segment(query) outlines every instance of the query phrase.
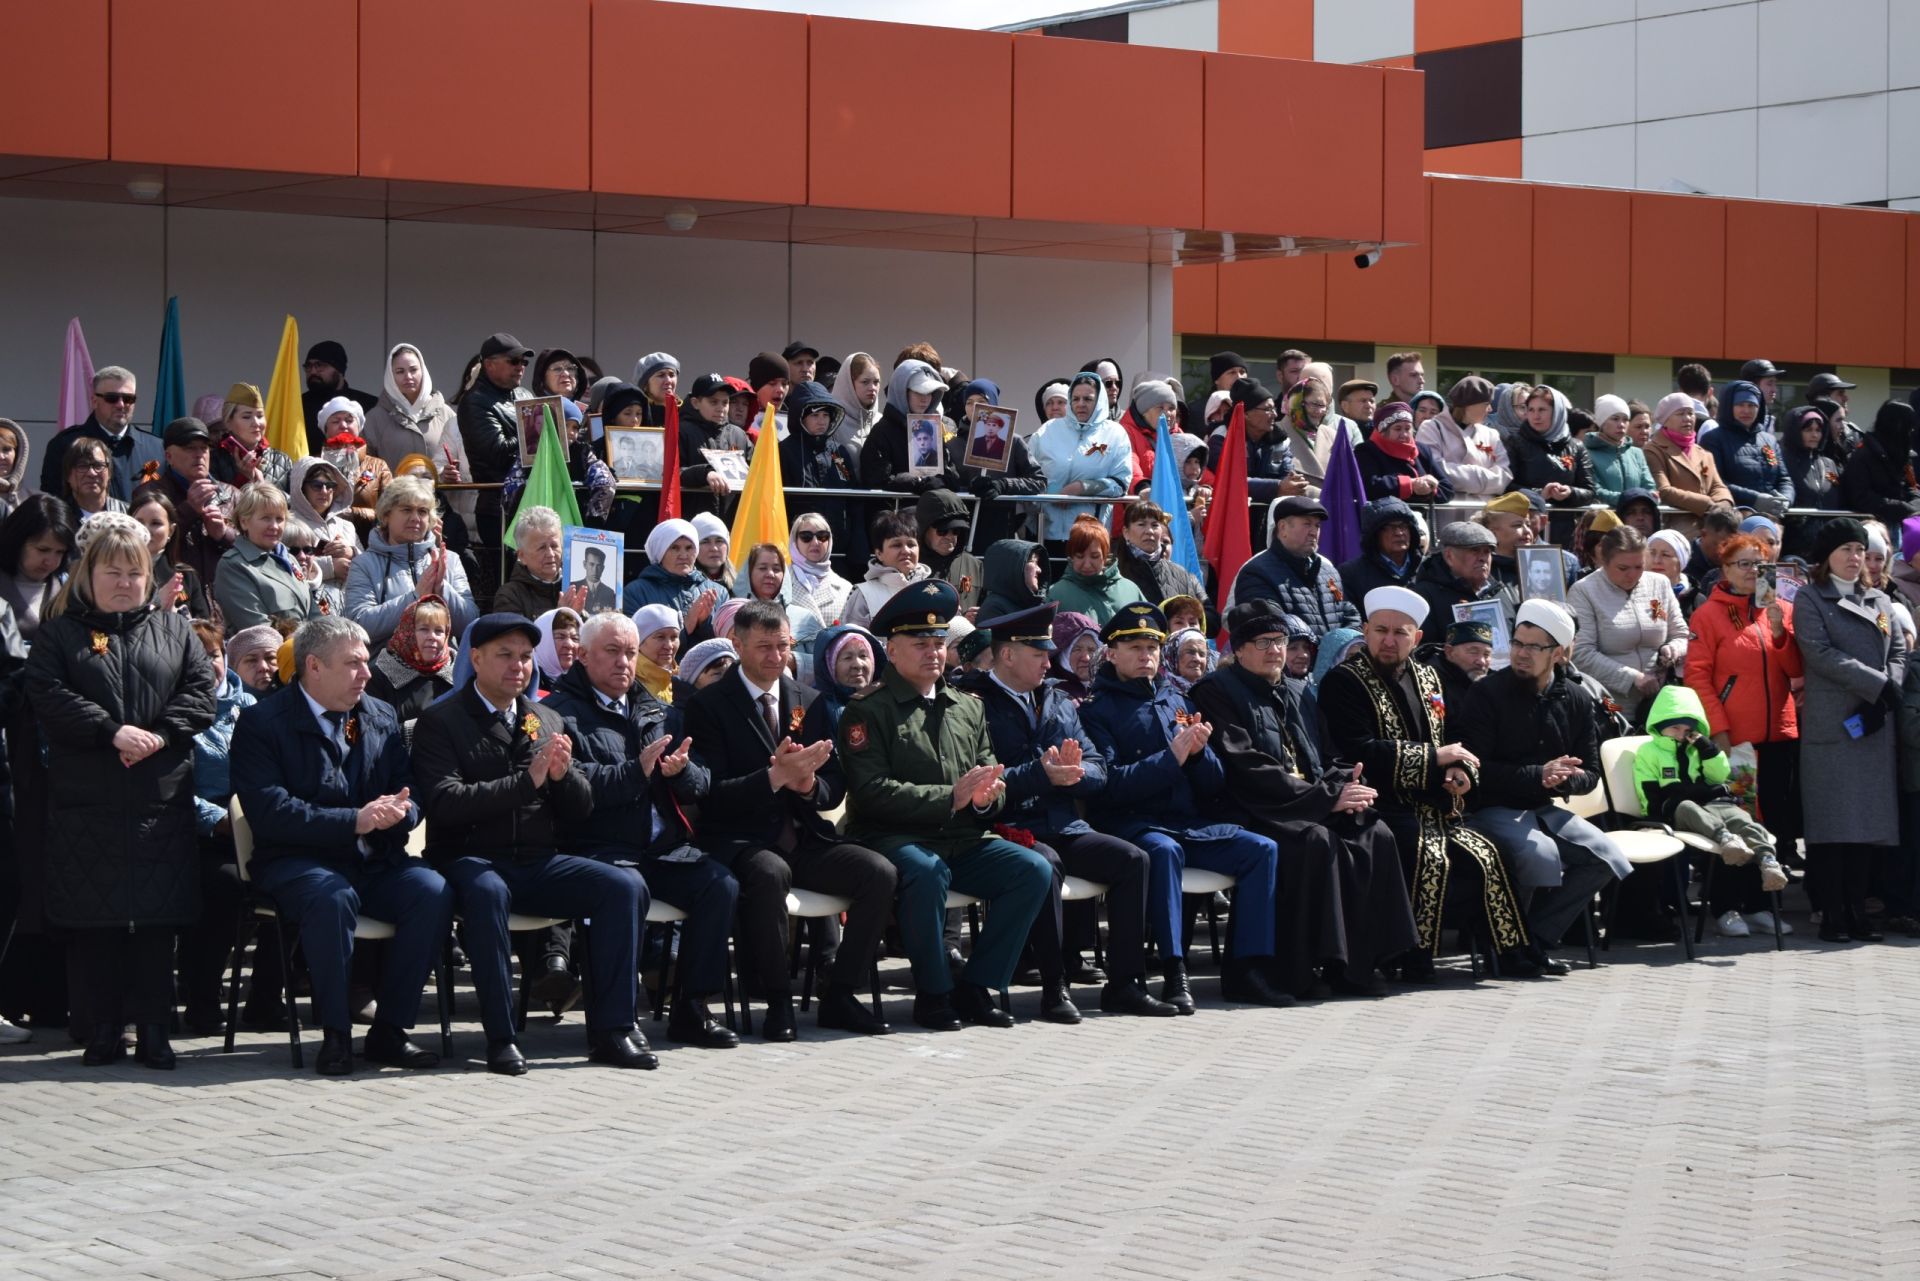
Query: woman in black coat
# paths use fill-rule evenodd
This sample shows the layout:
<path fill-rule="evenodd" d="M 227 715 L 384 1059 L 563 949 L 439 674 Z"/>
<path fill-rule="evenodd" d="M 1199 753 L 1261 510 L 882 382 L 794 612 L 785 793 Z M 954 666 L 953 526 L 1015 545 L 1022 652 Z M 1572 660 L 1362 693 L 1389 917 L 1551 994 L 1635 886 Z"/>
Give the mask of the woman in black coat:
<path fill-rule="evenodd" d="M 147 531 L 129 516 L 102 513 L 84 527 L 80 562 L 35 639 L 26 670 L 27 692 L 49 750 L 45 909 L 48 922 L 72 931 L 69 953 L 75 1017 L 88 1034 L 84 1063 L 96 1067 L 121 1058 L 120 1026 L 129 1016 L 138 1028 L 137 1058 L 151 1068 L 172 1069 L 175 1060 L 168 1038 L 173 1005 L 173 938 L 176 928 L 196 923 L 201 908 L 192 739 L 215 719 L 216 689 L 212 667 L 185 616 L 153 606 Z"/>

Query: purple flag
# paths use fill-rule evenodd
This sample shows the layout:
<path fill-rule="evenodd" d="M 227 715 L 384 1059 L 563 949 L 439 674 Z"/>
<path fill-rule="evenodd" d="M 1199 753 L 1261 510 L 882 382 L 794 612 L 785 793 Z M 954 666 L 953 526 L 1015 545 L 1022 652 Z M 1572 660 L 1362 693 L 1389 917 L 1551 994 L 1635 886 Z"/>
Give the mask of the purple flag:
<path fill-rule="evenodd" d="M 64 343 L 60 389 L 57 407 L 56 430 L 77 425 L 85 421 L 91 412 L 91 391 L 94 368 L 78 317 L 70 319 Z"/>
<path fill-rule="evenodd" d="M 1321 490 L 1321 502 L 1329 514 L 1322 528 L 1319 549 L 1321 555 L 1337 565 L 1358 556 L 1361 551 L 1360 511 L 1367 501 L 1350 437 L 1342 424 L 1329 455 Z"/>

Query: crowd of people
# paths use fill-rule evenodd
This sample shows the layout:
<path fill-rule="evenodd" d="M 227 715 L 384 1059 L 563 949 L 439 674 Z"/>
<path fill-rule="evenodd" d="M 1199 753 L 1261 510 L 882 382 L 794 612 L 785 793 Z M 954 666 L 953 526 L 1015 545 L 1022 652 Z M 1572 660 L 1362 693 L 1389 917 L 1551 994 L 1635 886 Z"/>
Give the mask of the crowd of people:
<path fill-rule="evenodd" d="M 1777 404 L 1782 370 L 1758 359 L 1722 388 L 1690 365 L 1655 405 L 1466 376 L 1435 392 L 1416 352 L 1392 356 L 1384 391 L 1288 350 L 1265 386 L 1236 352 L 1214 354 L 1207 389 L 1098 358 L 1040 387 L 1008 436 L 999 384 L 946 366 L 931 346 L 827 359 L 801 341 L 687 382 L 671 353 L 642 355 L 629 381 L 501 332 L 487 337 L 446 398 L 412 343 L 389 351 L 378 396 L 349 386 L 339 343 L 309 351 L 299 458 L 274 447 L 259 388 L 240 382 L 152 433 L 135 428 L 137 381 L 117 365 L 95 373 L 91 416 L 55 434 L 32 487 L 25 431 L 0 418 L 0 655 L 10 816 L 0 1041 L 64 1027 L 90 1063 L 173 1067 L 172 1035 L 225 1032 L 223 975 L 240 976 L 251 903 L 271 903 L 297 949 L 256 941 L 242 1022 L 281 1029 L 310 994 L 327 1075 L 367 1062 L 422 1069 L 438 1059 L 411 1039 L 427 976 L 450 954 L 471 973 L 491 1071 L 523 1073 L 512 978 L 558 1014 L 582 1003 L 591 1059 L 622 1068 L 658 1066 L 640 1023 L 640 974 L 662 974 L 671 1040 L 724 1050 L 740 1035 L 713 1007 L 736 973 L 769 1041 L 797 1037 L 794 889 L 836 905 L 810 931 L 823 1028 L 886 1034 L 879 996 L 861 997 L 883 951 L 909 960 L 919 1027 L 1010 1026 L 1009 987 L 1037 985 L 1043 1020 L 1079 1023 L 1074 985 L 1097 985 L 1101 1010 L 1146 1018 L 1191 1015 L 1189 867 L 1231 881 L 1223 997 L 1269 1007 L 1438 982 L 1446 929 L 1504 979 L 1569 973 L 1555 954 L 1608 889 L 1613 931 L 1671 939 L 1688 906 L 1566 802 L 1601 787 L 1601 743 L 1635 734 L 1634 795 L 1609 802 L 1691 835 L 1716 863 L 1703 906 L 1723 936 L 1789 930 L 1775 895 L 1804 875 L 1823 941 L 1920 932 L 1920 664 L 1910 664 L 1920 590 L 1920 491 L 1913 480 L 1914 405 L 1891 400 L 1860 430 L 1835 375 L 1816 374 L 1800 407 Z M 553 396 L 582 525 L 625 534 L 626 565 L 589 545 L 578 573 L 563 564 L 568 517 L 534 499 L 515 401 Z M 738 460 L 776 447 L 794 519 L 783 540 L 735 548 Z M 677 426 L 678 502 L 613 474 L 608 429 Z M 1174 548 L 1246 518 L 1260 550 L 1241 563 L 1182 562 Z M 1339 563 L 1321 553 L 1327 495 L 1359 493 L 1358 545 Z M 1214 485 L 1244 479 L 1249 514 L 1213 507 Z M 355 944 L 361 914 L 395 927 L 380 945 Z M 967 943 L 951 895 L 985 907 Z M 563 923 L 510 934 L 513 914 Z M 679 923 L 647 928 L 656 897 Z"/>

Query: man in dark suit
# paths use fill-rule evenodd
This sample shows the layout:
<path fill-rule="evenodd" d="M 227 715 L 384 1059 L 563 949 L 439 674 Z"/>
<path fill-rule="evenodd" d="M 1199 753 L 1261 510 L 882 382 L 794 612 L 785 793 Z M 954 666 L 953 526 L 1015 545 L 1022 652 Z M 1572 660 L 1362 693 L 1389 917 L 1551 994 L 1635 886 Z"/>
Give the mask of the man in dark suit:
<path fill-rule="evenodd" d="M 524 616 L 495 613 L 476 620 L 468 636 L 474 679 L 427 709 L 416 722 L 413 741 L 413 784 L 429 825 L 427 857 L 453 884 L 466 928 L 466 946 L 486 1032 L 488 1070 L 509 1075 L 525 1074 L 527 1064 L 516 1044 L 508 923 L 510 913 L 592 920 L 587 1022 L 592 1060 L 624 1068 L 655 1068 L 658 1062 L 634 1027 L 638 999 L 637 946 L 643 887 L 635 870 L 557 852 L 560 825 L 584 823 L 593 810 L 593 794 L 583 771 L 573 767 L 573 747 L 561 714 L 526 697 L 539 630 Z"/>
<path fill-rule="evenodd" d="M 845 932 L 820 1009 L 820 1026 L 873 1035 L 890 1030 L 858 997 L 892 906 L 898 876 L 889 860 L 875 851 L 842 841 L 822 812 L 838 806 L 846 789 L 830 738 L 799 746 L 801 721 L 817 695 L 786 675 L 794 640 L 783 607 L 774 601 L 752 601 L 735 614 L 732 637 L 740 656 L 738 669 L 699 692 L 685 708 L 685 729 L 710 779 L 698 826 L 701 846 L 730 868 L 740 887 L 740 942 L 769 1004 L 762 1031 L 768 1040 L 785 1041 L 796 1038 L 788 955 L 787 891 L 793 886 L 852 900 Z"/>
<path fill-rule="evenodd" d="M 437 871 L 407 856 L 406 833 L 420 821 L 420 808 L 409 795 L 407 750 L 397 717 L 386 703 L 362 695 L 369 678 L 367 635 L 357 622 L 330 614 L 305 622 L 294 637 L 295 682 L 243 711 L 235 730 L 230 758 L 232 786 L 255 837 L 251 878 L 299 928 L 324 1039 L 315 1067 L 323 1075 L 345 1075 L 353 1070 L 349 982 L 354 928 L 361 911 L 395 926 L 384 960 L 376 1018 L 365 1039 L 364 1056 L 370 1061 L 408 1068 L 432 1068 L 438 1056 L 413 1044 L 407 1034 L 417 1016 L 425 979 L 448 932 L 454 893 Z"/>
<path fill-rule="evenodd" d="M 565 836 L 568 853 L 638 871 L 640 917 L 645 918 L 653 894 L 684 911 L 668 1039 L 717 1049 L 738 1046 L 738 1036 L 713 1017 L 704 998 L 725 988 L 728 967 L 727 949 L 739 887 L 725 865 L 696 848 L 682 805 L 700 802 L 708 787 L 705 768 L 693 762 L 675 710 L 653 698 L 635 678 L 639 647 L 638 629 L 627 615 L 613 612 L 592 615 L 582 627 L 580 657 L 558 681 L 543 707 L 566 718 L 593 801 L 592 818 L 570 822 Z"/>

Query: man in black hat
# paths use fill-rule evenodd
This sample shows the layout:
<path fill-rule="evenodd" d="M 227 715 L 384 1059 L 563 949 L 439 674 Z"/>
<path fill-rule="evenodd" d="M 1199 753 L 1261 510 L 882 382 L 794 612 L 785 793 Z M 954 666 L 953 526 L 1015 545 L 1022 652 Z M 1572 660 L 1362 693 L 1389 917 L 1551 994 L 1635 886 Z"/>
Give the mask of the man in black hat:
<path fill-rule="evenodd" d="M 1853 423 L 1849 414 L 1849 392 L 1858 387 L 1855 383 L 1847 382 L 1834 373 L 1822 371 L 1813 375 L 1803 392 L 1806 404 L 1821 407 L 1829 416 L 1829 425 L 1833 438 L 1849 451 L 1858 444 L 1859 430 Z M 1837 407 L 1837 414 L 1826 409 L 1822 401 Z"/>
<path fill-rule="evenodd" d="M 1230 385 L 1231 404 L 1244 410 L 1248 496 L 1263 503 L 1284 495 L 1303 495 L 1309 486 L 1306 476 L 1298 470 L 1286 434 L 1278 429 L 1278 410 L 1274 393 L 1256 380 L 1242 377 Z M 1224 455 L 1226 440 L 1231 427 L 1231 419 L 1208 436 L 1207 456 L 1216 468 Z M 1250 514 L 1252 541 L 1258 543 L 1262 519 L 1257 508 Z M 1204 423 L 1204 415 L 1191 421 Z"/>
<path fill-rule="evenodd" d="M 1005 768 L 994 757 L 984 709 L 978 698 L 949 689 L 943 681 L 946 629 L 959 604 L 953 586 L 937 579 L 909 585 L 887 601 L 872 620 L 873 632 L 886 638 L 888 665 L 878 681 L 852 696 L 841 714 L 837 750 L 848 780 L 847 836 L 893 860 L 901 881 L 897 917 L 916 981 L 915 1023 L 936 1031 L 958 1030 L 964 1022 L 1010 1028 L 1014 1019 L 995 1005 L 992 993 L 1008 987 L 1022 946 L 1053 885 L 1053 871 L 1044 856 L 995 835 L 992 829 L 1006 802 Z M 984 927 L 957 984 L 949 970 L 943 934 L 948 890 L 984 899 L 989 907 Z"/>
<path fill-rule="evenodd" d="M 709 372 L 696 377 L 679 409 L 679 457 L 683 517 L 690 518 L 700 511 L 713 511 L 724 519 L 731 518 L 739 498 L 722 474 L 711 466 L 705 450 L 738 452 L 744 461 L 754 446 L 746 431 L 729 421 L 732 390 L 725 376 Z"/>
<path fill-rule="evenodd" d="M 1074 1023 L 1081 1021 L 1064 982 L 1064 915 L 1060 897 L 1061 877 L 1069 874 L 1104 886 L 1109 919 L 1108 963 L 1111 976 L 1101 991 L 1102 1011 L 1154 1016 L 1174 1016 L 1175 1008 L 1152 997 L 1145 988 L 1146 893 L 1150 862 L 1144 850 L 1117 837 L 1096 832 L 1077 812 L 1076 803 L 1093 803 L 1106 786 L 1105 762 L 1083 728 L 1075 704 L 1046 676 L 1056 647 L 1050 636 L 1058 604 L 1049 603 L 980 622 L 993 636 L 994 663 L 990 672 L 963 677 L 956 685 L 982 700 L 996 758 L 1006 767 L 1007 800 L 998 830 L 1025 833 L 1055 866 L 1052 887 L 1032 931 L 1031 945 L 1042 982 L 1042 1015 L 1051 1022 Z"/>
<path fill-rule="evenodd" d="M 473 481 L 501 483 L 519 460 L 518 423 L 511 402 L 531 395 L 521 384 L 526 367 L 535 353 L 509 333 L 492 333 L 480 346 L 481 366 L 472 386 L 459 398 L 457 413 L 458 426 L 473 466 Z M 483 542 L 496 543 L 500 533 L 500 511 L 498 491 L 482 490 L 476 503 Z"/>
<path fill-rule="evenodd" d="M 1360 628 L 1361 616 L 1356 604 L 1347 597 L 1338 569 L 1318 552 L 1321 527 L 1328 514 L 1318 499 L 1295 495 L 1283 498 L 1274 510 L 1273 539 L 1267 549 L 1243 564 L 1231 590 L 1227 606 L 1259 600 L 1276 603 L 1276 612 L 1290 614 L 1305 621 L 1318 638 L 1339 627 Z"/>
<path fill-rule="evenodd" d="M 1452 521 L 1442 526 L 1438 536 L 1439 554 L 1428 556 L 1410 585 L 1425 600 L 1436 619 L 1453 620 L 1455 604 L 1500 598 L 1499 585 L 1493 581 L 1492 568 L 1497 542 L 1494 534 L 1483 525 L 1468 521 Z"/>
<path fill-rule="evenodd" d="M 318 412 L 329 399 L 343 395 L 361 406 L 363 418 L 378 405 L 378 396 L 349 387 L 346 378 L 347 354 L 342 344 L 331 339 L 314 343 L 306 355 L 304 365 L 306 388 L 302 394 L 303 421 L 309 445 L 308 454 L 321 454 L 324 434 L 317 420 Z"/>
<path fill-rule="evenodd" d="M 656 1068 L 657 1060 L 636 1035 L 637 950 L 642 882 L 636 870 L 557 852 L 562 824 L 584 822 L 594 807 L 585 773 L 573 767 L 573 746 L 560 713 L 524 695 L 534 673 L 533 649 L 541 637 L 531 621 L 515 614 L 489 614 L 474 622 L 468 640 L 473 680 L 426 710 L 416 723 L 412 746 L 412 794 L 428 822 L 427 858 L 453 885 L 465 925 L 466 946 L 487 1038 L 486 1063 L 492 1072 L 518 1076 L 528 1069 L 517 1044 L 507 925 L 510 913 L 591 920 L 587 1020 L 593 1061 L 629 1068 Z"/>
<path fill-rule="evenodd" d="M 1779 382 L 1785 375 L 1785 371 L 1763 357 L 1745 361 L 1741 369 L 1740 378 L 1758 386 L 1764 398 L 1763 415 L 1757 426 L 1757 430 L 1772 432 L 1774 428 L 1774 413 L 1779 393 Z"/>
<path fill-rule="evenodd" d="M 813 381 L 820 353 L 811 346 L 797 340 L 788 344 L 781 353 L 787 364 L 787 376 L 790 386 Z"/>
<path fill-rule="evenodd" d="M 967 506 L 951 489 L 937 488 L 922 493 L 916 503 L 916 522 L 919 528 L 920 559 L 932 569 L 934 575 L 952 584 L 959 596 L 959 614 L 967 614 L 977 606 L 984 588 L 984 565 L 980 558 L 964 548 L 971 519 Z"/>
<path fill-rule="evenodd" d="M 204 422 L 189 415 L 169 422 L 164 432 L 164 464 L 157 479 L 149 483 L 166 494 L 177 512 L 176 541 L 171 556 L 177 564 L 192 567 L 204 583 L 214 583 L 220 561 L 238 533 L 230 520 L 238 491 L 213 477 L 211 471 L 211 433 Z"/>
<path fill-rule="evenodd" d="M 1205 430 L 1207 404 L 1212 392 L 1229 390 L 1235 382 L 1250 375 L 1246 359 L 1236 352 L 1223 351 L 1212 354 L 1209 361 L 1210 384 L 1186 407 L 1186 419 L 1189 431 L 1202 434 Z"/>
<path fill-rule="evenodd" d="M 1474 683 L 1485 677 L 1491 669 L 1493 629 L 1489 623 L 1472 620 L 1461 620 L 1445 623 L 1441 641 L 1424 643 L 1416 653 L 1416 658 L 1434 669 L 1440 676 L 1444 701 L 1457 715 Z"/>

